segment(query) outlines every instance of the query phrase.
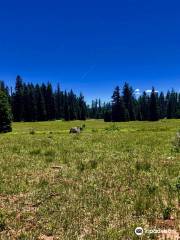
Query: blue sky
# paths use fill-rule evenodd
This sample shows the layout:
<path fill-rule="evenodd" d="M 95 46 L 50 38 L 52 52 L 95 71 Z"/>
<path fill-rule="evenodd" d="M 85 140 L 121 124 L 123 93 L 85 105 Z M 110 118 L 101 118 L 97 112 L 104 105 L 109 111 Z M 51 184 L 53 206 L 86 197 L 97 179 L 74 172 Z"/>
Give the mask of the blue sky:
<path fill-rule="evenodd" d="M 43 82 L 51 81 L 55 85 L 59 82 L 63 89 L 74 89 L 78 94 L 81 90 L 89 102 L 91 99 L 100 97 L 104 100 L 109 99 L 112 94 L 113 88 L 117 85 L 122 86 L 126 80 L 136 89 L 145 90 L 155 86 L 157 90 L 161 90 L 165 91 L 173 87 L 179 91 L 180 87 L 180 1 L 176 0 L 153 0 L 149 1 L 141 0 L 113 0 L 109 1 L 101 0 L 75 0 L 53 0 L 49 1 L 35 0 L 28 1 L 16 0 L 0 1 L 0 79 L 4 80 L 9 85 L 14 85 L 16 75 L 19 74 L 27 81 L 38 82 Z"/>

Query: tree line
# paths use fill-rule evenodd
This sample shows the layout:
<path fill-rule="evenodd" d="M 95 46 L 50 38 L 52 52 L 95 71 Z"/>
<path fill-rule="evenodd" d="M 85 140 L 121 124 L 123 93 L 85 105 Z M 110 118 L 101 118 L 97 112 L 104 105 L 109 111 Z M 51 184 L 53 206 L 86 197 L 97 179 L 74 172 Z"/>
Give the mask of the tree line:
<path fill-rule="evenodd" d="M 136 120 L 145 121 L 147 120 L 154 121 L 165 118 L 171 119 L 172 118 L 180 118 L 180 93 L 175 92 L 173 89 L 165 94 L 161 91 L 160 95 L 153 86 L 151 93 L 147 94 L 145 91 L 137 98 L 132 87 L 127 83 L 125 83 L 121 91 L 119 86 L 116 87 L 112 95 L 112 99 L 109 103 L 104 103 L 99 99 L 93 100 L 91 105 L 88 105 L 85 101 L 82 92 L 78 97 L 72 90 L 69 92 L 60 90 L 59 83 L 54 91 L 51 83 L 43 84 L 45 83 L 39 84 L 25 83 L 20 76 L 17 76 L 14 90 L 8 88 L 3 81 L 0 81 L 0 132 L 6 132 L 11 130 L 11 121 L 46 121 L 50 120 L 63 119 L 67 121 L 72 120 L 85 120 L 86 118 L 103 119 L 108 122 L 132 121 Z"/>
<path fill-rule="evenodd" d="M 53 90 L 52 84 L 48 82 L 47 84 L 42 83 L 41 85 L 39 84 L 35 85 L 31 83 L 25 84 L 22 79 L 19 75 L 16 79 L 15 90 L 11 91 L 10 98 L 10 102 L 13 116 L 13 120 L 18 122 L 21 121 L 45 121 L 58 119 L 73 120 L 79 119 L 80 120 L 86 120 L 86 105 L 83 94 L 80 94 L 78 97 L 72 90 L 69 92 L 65 91 L 61 91 L 59 84 L 55 90 Z"/>
<path fill-rule="evenodd" d="M 128 83 L 125 83 L 122 89 L 121 93 L 119 85 L 115 89 L 112 96 L 112 101 L 109 106 L 112 106 L 105 110 L 104 117 L 104 121 L 112 121 L 116 122 L 125 121 L 132 121 L 136 120 L 143 121 L 156 121 L 160 119 L 166 118 L 170 119 L 175 118 L 180 118 L 180 93 L 175 92 L 174 90 L 168 91 L 166 95 L 162 92 L 158 93 L 153 86 L 150 95 L 145 91 L 137 99 L 132 88 Z"/>

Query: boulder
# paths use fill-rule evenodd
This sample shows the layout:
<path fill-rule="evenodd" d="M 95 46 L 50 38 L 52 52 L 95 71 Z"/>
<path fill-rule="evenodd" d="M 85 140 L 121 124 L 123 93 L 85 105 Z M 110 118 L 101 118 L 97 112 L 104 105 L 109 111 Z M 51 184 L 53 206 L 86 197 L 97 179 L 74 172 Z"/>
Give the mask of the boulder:
<path fill-rule="evenodd" d="M 80 133 L 80 131 L 81 131 L 79 127 L 74 127 L 70 129 L 69 133 Z"/>

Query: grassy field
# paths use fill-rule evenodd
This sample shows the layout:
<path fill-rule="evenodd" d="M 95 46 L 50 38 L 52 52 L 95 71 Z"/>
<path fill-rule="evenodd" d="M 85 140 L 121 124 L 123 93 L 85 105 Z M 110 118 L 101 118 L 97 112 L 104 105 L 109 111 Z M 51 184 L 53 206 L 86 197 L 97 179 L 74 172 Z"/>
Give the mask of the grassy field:
<path fill-rule="evenodd" d="M 180 155 L 173 146 L 172 142 L 176 133 L 180 128 L 180 120 L 164 120 L 154 123 L 149 122 L 105 123 L 100 120 L 88 120 L 84 131 L 80 134 L 69 134 L 69 127 L 80 125 L 84 123 L 79 121 L 69 122 L 60 121 L 36 123 L 13 123 L 13 133 L 0 134 L 0 239 L 44 239 L 48 240 L 62 239 L 66 240 L 85 239 L 113 240 L 120 239 L 157 239 L 158 234 L 145 234 L 138 238 L 134 233 L 135 227 L 140 226 L 145 229 L 164 228 L 172 228 L 176 234 L 179 230 L 180 182 Z"/>

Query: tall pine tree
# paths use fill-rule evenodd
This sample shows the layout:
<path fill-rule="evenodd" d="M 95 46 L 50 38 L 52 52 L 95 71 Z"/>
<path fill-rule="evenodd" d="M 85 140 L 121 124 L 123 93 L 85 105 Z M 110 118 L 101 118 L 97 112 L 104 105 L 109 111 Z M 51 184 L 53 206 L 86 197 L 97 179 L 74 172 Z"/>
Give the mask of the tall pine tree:
<path fill-rule="evenodd" d="M 157 92 L 156 94 L 155 90 L 153 86 L 150 98 L 149 113 L 149 120 L 153 121 L 157 121 L 159 118 L 158 107 L 158 103 Z"/>
<path fill-rule="evenodd" d="M 0 133 L 4 133 L 12 131 L 11 123 L 12 119 L 12 116 L 10 107 L 7 94 L 1 90 L 0 91 Z"/>
<path fill-rule="evenodd" d="M 125 121 L 129 120 L 129 118 L 127 110 L 125 107 L 125 105 L 123 99 L 120 95 L 120 90 L 119 86 L 117 86 L 114 91 L 113 93 L 112 100 L 112 121 L 114 122 L 118 122 Z"/>
<path fill-rule="evenodd" d="M 14 121 L 23 121 L 24 119 L 23 120 L 24 105 L 25 103 L 23 98 L 23 94 L 24 90 L 23 87 L 23 83 L 22 78 L 18 75 L 16 79 L 15 92 L 13 95 L 12 103 L 13 105 L 13 111 Z"/>
<path fill-rule="evenodd" d="M 79 112 L 78 116 L 79 114 L 79 120 L 86 120 L 86 104 L 84 100 L 84 97 L 82 93 L 80 93 L 80 95 L 78 99 L 78 104 Z"/>
<path fill-rule="evenodd" d="M 57 89 L 55 93 L 55 105 L 56 115 L 56 119 L 60 119 L 62 118 L 63 108 L 62 93 L 60 89 L 60 85 L 58 83 L 57 88 Z"/>
<path fill-rule="evenodd" d="M 47 84 L 46 93 L 46 108 L 48 120 L 54 120 L 55 118 L 55 101 L 52 87 L 51 83 L 49 83 Z"/>
<path fill-rule="evenodd" d="M 133 91 L 132 87 L 130 87 L 128 83 L 125 83 L 123 89 L 123 97 L 124 103 L 129 115 L 129 119 L 133 121 L 134 120 L 136 119 L 135 114 L 135 109 L 134 102 Z"/>
<path fill-rule="evenodd" d="M 47 116 L 46 111 L 45 99 L 44 98 L 41 87 L 37 84 L 35 87 L 36 104 L 37 110 L 37 120 L 40 121 L 45 121 Z"/>

